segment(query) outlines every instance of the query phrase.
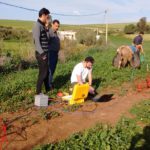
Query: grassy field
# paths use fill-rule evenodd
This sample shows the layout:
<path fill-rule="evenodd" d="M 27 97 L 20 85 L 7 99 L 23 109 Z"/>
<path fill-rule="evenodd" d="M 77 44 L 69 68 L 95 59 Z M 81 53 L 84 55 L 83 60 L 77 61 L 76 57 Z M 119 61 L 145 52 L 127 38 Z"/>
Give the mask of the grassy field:
<path fill-rule="evenodd" d="M 116 52 L 117 47 L 123 44 L 129 44 L 130 40 L 126 38 L 119 36 L 110 36 L 109 39 L 109 46 L 107 47 L 104 46 L 95 48 L 85 49 L 85 50 L 75 54 L 69 58 L 68 57 L 67 63 L 60 63 L 58 64 L 55 76 L 55 89 L 53 94 L 55 95 L 58 90 L 66 91 L 67 92 L 69 88 L 70 82 L 70 75 L 73 68 L 75 64 L 83 60 L 85 57 L 90 55 L 94 57 L 95 61 L 94 67 L 93 70 L 94 86 L 98 89 L 98 91 L 103 88 L 109 86 L 118 86 L 125 82 L 129 82 L 134 79 L 137 78 L 141 77 L 142 78 L 146 76 L 147 72 L 146 71 L 146 67 L 148 63 L 150 67 L 150 60 L 149 62 L 150 53 L 148 53 L 150 45 L 150 43 L 149 42 L 145 42 L 145 61 L 140 70 L 132 70 L 132 69 L 128 67 L 128 68 L 118 70 L 112 66 L 112 60 Z M 19 72 L 11 73 L 7 75 L 0 75 L 1 80 L 0 81 L 0 96 L 1 100 L 0 103 L 1 103 L 0 107 L 1 112 L 6 111 L 12 111 L 17 110 L 16 107 L 18 108 L 22 106 L 22 104 L 27 103 L 32 103 L 34 99 L 35 86 L 37 75 L 37 69 L 30 69 L 23 71 Z M 26 76 L 23 75 L 25 74 Z"/>
<path fill-rule="evenodd" d="M 11 27 L 9 26 L 16 28 L 20 28 L 25 29 L 30 31 L 30 29 L 31 31 L 34 24 L 34 21 L 28 21 L 12 20 L 0 20 L 0 26 L 6 26 Z M 105 29 L 105 25 L 103 24 L 99 24 L 95 25 L 94 23 L 94 25 L 90 24 L 84 25 L 68 25 L 62 24 L 60 30 L 77 30 L 81 28 L 99 28 L 104 30 Z M 109 24 L 109 28 L 110 30 L 113 29 L 118 29 L 123 30 L 123 29 L 126 24 L 127 23 L 119 23 L 115 24 Z"/>
<path fill-rule="evenodd" d="M 132 70 L 131 68 L 127 68 L 119 70 L 113 67 L 112 66 L 112 60 L 115 54 L 118 47 L 122 45 L 131 45 L 132 40 L 128 37 L 121 35 L 108 35 L 108 44 L 106 47 L 105 45 L 88 48 L 85 48 L 82 52 L 78 52 L 74 50 L 74 53 L 68 57 L 67 63 L 60 62 L 56 71 L 55 80 L 56 88 L 54 92 L 55 94 L 59 90 L 63 90 L 67 91 L 69 87 L 70 81 L 70 75 L 74 65 L 79 62 L 83 60 L 85 57 L 90 55 L 94 57 L 96 61 L 95 62 L 93 72 L 93 76 L 95 81 L 94 86 L 99 89 L 103 88 L 107 86 L 117 86 L 125 82 L 131 81 L 131 79 L 142 77 L 146 76 L 146 69 L 147 63 L 150 67 L 150 60 L 149 62 L 150 55 L 149 51 L 150 43 L 146 40 L 144 44 L 145 54 L 145 61 L 140 70 Z M 1 99 L 0 103 L 7 107 L 1 107 L 1 112 L 12 109 L 10 105 L 14 105 L 15 110 L 15 106 L 19 107 L 25 102 L 29 99 L 30 103 L 32 103 L 35 90 L 35 85 L 37 74 L 37 69 L 30 69 L 22 72 L 11 73 L 7 75 L 0 75 L 1 80 L 0 81 L 0 95 Z M 15 55 L 19 55 L 23 58 L 29 58 L 35 59 L 34 54 L 34 50 L 33 46 L 30 42 L 14 41 L 2 41 L 2 47 L 5 52 L 9 52 Z M 25 22 L 27 29 L 31 24 L 31 22 Z M 24 83 L 28 82 L 29 79 L 30 85 L 23 87 Z M 14 21 L 14 25 L 17 27 L 21 24 Z M 26 78 L 23 77 L 22 74 L 26 74 Z M 6 25 L 6 21 L 2 21 L 5 25 Z M 8 68 L 14 64 L 9 64 Z M 15 103 L 13 104 L 9 103 L 10 101 Z M 11 89 L 7 91 L 8 87 Z M 33 78 L 30 79 L 31 75 Z M 25 94 L 29 92 L 30 94 Z"/>
<path fill-rule="evenodd" d="M 144 41 L 150 41 L 150 34 L 144 34 L 143 39 L 144 37 Z M 125 37 L 130 39 L 133 40 L 133 38 L 138 34 L 132 34 L 130 35 L 125 35 Z"/>
<path fill-rule="evenodd" d="M 5 26 L 9 27 L 18 28 L 29 30 L 31 30 L 33 26 L 34 22 L 32 21 L 27 21 L 13 20 L 0 20 L 0 26 Z"/>
<path fill-rule="evenodd" d="M 36 20 L 34 21 L 29 21 L 13 20 L 0 20 L 0 26 L 6 26 L 16 28 L 24 29 L 30 31 L 31 31 Z M 71 25 L 61 24 L 60 29 L 61 30 L 76 30 L 88 28 L 86 29 L 96 29 L 98 28 L 100 30 L 105 31 L 105 24 L 94 24 L 78 25 Z M 131 23 L 111 23 L 113 24 L 108 24 L 108 31 L 114 30 L 117 31 L 115 30 L 119 31 L 123 31 L 125 26 Z M 149 21 L 148 24 L 150 25 Z M 135 24 L 137 23 L 132 23 Z"/>
<path fill-rule="evenodd" d="M 75 134 L 68 139 L 59 143 L 51 144 L 46 145 L 35 148 L 43 150 L 46 149 L 72 149 L 74 150 L 79 149 L 83 149 L 120 150 L 126 150 L 130 148 L 131 150 L 135 150 L 139 149 L 148 150 L 150 149 L 150 133 L 150 125 L 149 110 L 150 100 L 147 100 L 135 106 L 134 106 L 131 112 L 137 116 L 135 119 L 122 118 L 118 124 L 114 127 L 106 125 L 98 125 L 91 129 L 80 133 Z M 133 82 L 137 78 L 144 78 L 147 74 L 146 68 L 147 64 L 150 66 L 150 55 L 149 51 L 150 43 L 148 39 L 144 43 L 145 57 L 145 61 L 139 70 L 134 70 L 129 67 L 122 69 L 118 70 L 112 66 L 112 60 L 115 54 L 118 47 L 122 45 L 131 45 L 132 40 L 130 39 L 133 37 L 126 37 L 123 35 L 109 35 L 108 40 L 108 45 L 96 46 L 91 47 L 87 48 L 82 51 L 75 53 L 68 58 L 66 63 L 59 62 L 56 71 L 54 79 L 55 89 L 50 95 L 51 97 L 55 97 L 57 92 L 60 90 L 66 92 L 68 92 L 70 85 L 70 78 L 71 72 L 75 64 L 83 60 L 85 57 L 90 55 L 94 57 L 95 61 L 93 68 L 93 84 L 99 93 L 103 88 L 110 86 L 111 87 L 117 87 L 121 85 L 125 82 Z M 36 81 L 38 73 L 38 69 L 30 69 L 32 68 L 22 71 L 10 72 L 6 74 L 0 74 L 0 113 L 7 112 L 12 112 L 17 111 L 21 108 L 26 110 L 29 107 L 33 105 L 34 98 Z M 13 41 L 3 41 L 3 46 L 7 52 L 14 51 L 16 54 L 20 49 L 23 56 L 24 54 L 24 50 L 26 50 L 27 55 L 31 55 L 29 49 L 33 47 L 29 43 L 25 43 Z M 29 30 L 32 26 L 32 22 L 24 22 L 22 21 L 18 23 L 14 21 L 13 26 L 17 28 L 23 27 L 25 29 Z M 0 21 L 0 25 L 5 25 L 12 26 L 12 21 Z M 141 120 L 145 127 L 141 127 L 137 125 Z M 88 25 L 90 26 L 98 27 L 95 25 Z M 120 23 L 118 26 L 122 26 Z"/>
<path fill-rule="evenodd" d="M 83 150 L 85 149 L 90 150 L 138 150 L 149 150 L 150 148 L 150 119 L 149 114 L 150 116 L 149 110 L 150 104 L 150 100 L 145 100 L 145 101 L 132 108 L 133 114 L 134 112 L 135 118 L 131 119 L 123 117 L 117 124 L 115 127 L 113 127 L 109 125 L 99 124 L 94 127 L 94 128 L 77 133 L 73 135 L 69 138 L 58 143 L 49 144 L 41 146 L 37 146 L 34 150 L 55 150 L 53 149 L 60 150 L 69 149 L 74 150 L 78 149 Z M 139 122 L 146 126 L 142 127 L 140 127 Z"/>
<path fill-rule="evenodd" d="M 34 49 L 33 41 L 29 42 L 23 42 L 19 40 L 16 41 L 10 40 L 6 41 L 2 41 L 1 43 L 3 48 L 2 50 L 2 53 L 8 54 L 9 52 L 11 55 L 12 56 L 18 56 L 26 60 L 30 60 L 35 58 L 35 54 Z"/>

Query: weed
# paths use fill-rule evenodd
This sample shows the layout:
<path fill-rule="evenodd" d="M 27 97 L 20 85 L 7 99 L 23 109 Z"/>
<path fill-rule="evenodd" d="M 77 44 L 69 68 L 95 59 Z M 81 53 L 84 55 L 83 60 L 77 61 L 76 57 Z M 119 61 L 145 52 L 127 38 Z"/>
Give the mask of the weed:
<path fill-rule="evenodd" d="M 63 111 L 66 112 L 73 112 L 78 110 L 81 106 L 80 104 L 73 104 L 75 105 L 71 105 L 67 106 L 69 105 L 65 106 L 64 105 Z"/>
<path fill-rule="evenodd" d="M 43 120 L 47 120 L 55 118 L 60 116 L 60 113 L 56 111 L 48 111 L 44 109 L 41 109 L 40 112 L 40 116 L 41 116 Z"/>
<path fill-rule="evenodd" d="M 146 100 L 138 104 L 134 107 L 132 108 L 131 112 L 137 116 L 136 118 L 138 118 L 136 119 L 146 123 L 150 123 L 150 100 Z"/>
<path fill-rule="evenodd" d="M 103 124 L 98 124 L 93 128 L 86 130 L 82 132 L 76 133 L 69 138 L 60 142 L 58 142 L 41 146 L 37 146 L 34 150 L 42 150 L 46 149 L 51 150 L 51 149 L 56 150 L 70 149 L 72 150 L 81 149 L 85 149 L 89 150 L 93 149 L 110 150 L 126 150 L 141 149 L 146 150 L 150 149 L 150 125 L 149 127 L 150 119 L 150 109 L 149 111 L 150 101 L 146 100 L 133 107 L 131 111 L 137 116 L 137 119 L 129 119 L 125 117 L 122 117 L 115 127 L 113 127 L 109 125 Z M 137 125 L 137 121 L 140 121 L 148 123 L 143 129 L 139 126 Z M 143 118 L 141 121 L 141 117 Z"/>

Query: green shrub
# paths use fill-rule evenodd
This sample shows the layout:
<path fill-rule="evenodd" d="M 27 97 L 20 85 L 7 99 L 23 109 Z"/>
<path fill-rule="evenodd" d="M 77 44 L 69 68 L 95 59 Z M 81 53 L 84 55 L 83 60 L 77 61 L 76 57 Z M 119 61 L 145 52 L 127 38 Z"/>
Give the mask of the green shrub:
<path fill-rule="evenodd" d="M 137 120 L 141 120 L 142 122 L 149 123 L 150 125 L 150 100 L 146 100 L 138 104 L 134 107 L 132 108 L 131 112 L 137 116 Z"/>
<path fill-rule="evenodd" d="M 31 69 L 28 70 L 6 75 L 1 75 L 0 78 L 0 112 L 9 111 L 16 111 L 20 108 L 24 108 L 25 106 L 25 104 L 30 104 L 33 102 L 34 98 L 35 88 L 36 82 L 35 77 L 37 74 L 37 70 Z"/>
<path fill-rule="evenodd" d="M 124 29 L 124 33 L 129 34 L 134 34 L 136 31 L 136 26 L 133 24 L 128 24 L 130 25 L 126 25 Z"/>
<path fill-rule="evenodd" d="M 131 144 L 132 137 L 135 136 L 139 129 L 134 122 L 128 119 L 124 118 L 115 126 L 117 127 L 112 127 L 108 125 L 98 125 L 91 129 L 87 130 L 83 131 L 85 132 L 80 132 L 73 135 L 69 138 L 65 140 L 58 143 L 53 144 L 49 144 L 39 147 L 41 146 L 39 146 L 33 149 L 36 150 L 65 150 L 63 149 L 70 150 L 78 150 L 76 149 L 83 150 L 127 150 L 130 148 Z"/>
<path fill-rule="evenodd" d="M 93 30 L 87 29 L 81 29 L 83 30 L 79 30 L 77 33 L 77 39 L 80 44 L 83 44 L 87 46 L 95 45 L 96 43 L 96 34 Z"/>
<path fill-rule="evenodd" d="M 44 145 L 35 147 L 34 150 L 62 150 L 64 149 L 69 150 L 67 149 L 75 150 L 77 149 L 82 150 L 86 149 L 87 150 L 149 150 L 150 148 L 150 116 L 149 118 L 150 114 L 149 115 L 150 110 L 149 108 L 150 104 L 150 100 L 146 100 L 133 107 L 131 111 L 137 116 L 137 119 L 129 119 L 124 117 L 113 127 L 109 125 L 101 124 L 96 125 L 94 128 L 89 129 L 82 132 L 76 133 L 67 139 L 62 141 Z M 138 126 L 140 120 L 141 122 L 142 120 L 142 126 Z M 143 126 L 144 124 L 143 123 L 148 123 Z M 142 117 L 143 119 L 140 118 Z"/>
<path fill-rule="evenodd" d="M 30 32 L 26 30 L 19 29 L 15 29 L 11 27 L 6 27 L 0 26 L 0 39 L 7 40 L 19 40 L 28 42 L 31 41 L 32 36 Z"/>

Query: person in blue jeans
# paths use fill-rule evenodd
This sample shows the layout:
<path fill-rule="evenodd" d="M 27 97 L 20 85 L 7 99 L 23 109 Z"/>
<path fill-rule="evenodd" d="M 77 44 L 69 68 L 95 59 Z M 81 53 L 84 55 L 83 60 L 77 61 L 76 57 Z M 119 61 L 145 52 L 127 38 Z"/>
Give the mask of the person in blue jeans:
<path fill-rule="evenodd" d="M 52 26 L 49 30 L 48 32 L 49 40 L 48 58 L 49 72 L 50 87 L 53 88 L 53 76 L 55 72 L 58 60 L 58 55 L 60 48 L 60 40 L 57 32 L 59 28 L 60 24 L 59 20 L 53 20 L 52 25 Z"/>

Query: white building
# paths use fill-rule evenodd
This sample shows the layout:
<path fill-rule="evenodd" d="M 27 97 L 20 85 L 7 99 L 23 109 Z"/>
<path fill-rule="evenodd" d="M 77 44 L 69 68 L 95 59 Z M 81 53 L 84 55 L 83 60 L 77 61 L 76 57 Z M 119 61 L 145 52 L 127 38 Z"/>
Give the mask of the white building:
<path fill-rule="evenodd" d="M 76 32 L 72 31 L 58 31 L 59 38 L 62 40 L 67 39 L 72 40 L 76 40 Z"/>

